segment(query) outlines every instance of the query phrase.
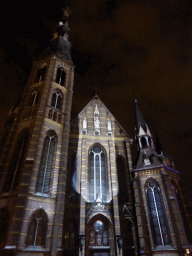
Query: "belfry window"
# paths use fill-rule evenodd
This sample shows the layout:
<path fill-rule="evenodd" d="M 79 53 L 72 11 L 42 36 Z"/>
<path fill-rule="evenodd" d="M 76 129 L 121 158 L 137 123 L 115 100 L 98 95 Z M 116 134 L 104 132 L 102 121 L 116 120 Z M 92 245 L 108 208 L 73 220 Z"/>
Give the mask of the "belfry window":
<path fill-rule="evenodd" d="M 45 65 L 41 66 L 37 73 L 36 79 L 36 83 L 40 82 L 44 80 L 47 66 L 44 64 Z"/>
<path fill-rule="evenodd" d="M 95 146 L 91 149 L 89 158 L 90 166 L 90 191 L 89 189 L 90 197 L 90 201 L 95 201 L 98 195 L 102 200 L 102 201 L 106 201 L 107 199 L 106 193 L 107 195 L 106 188 L 106 171 L 105 154 L 101 147 L 99 146 Z"/>
<path fill-rule="evenodd" d="M 163 206 L 160 191 L 160 189 L 155 182 L 151 181 L 148 184 L 147 191 L 147 195 L 149 204 L 150 212 L 152 223 L 152 227 L 154 236 L 156 243 L 156 245 L 166 245 L 170 244 L 168 232 L 168 230 L 165 217 Z"/>
<path fill-rule="evenodd" d="M 39 91 L 33 91 L 29 99 L 28 105 L 31 106 L 33 106 L 37 104 L 40 94 Z"/>
<path fill-rule="evenodd" d="M 55 147 L 55 138 L 53 134 L 51 133 L 45 137 L 42 154 L 37 181 L 36 192 L 39 193 L 48 194 L 50 189 L 50 182 L 53 164 L 54 155 Z"/>
<path fill-rule="evenodd" d="M 40 246 L 45 247 L 46 234 L 47 228 L 47 218 L 46 213 L 42 210 L 38 210 L 32 215 L 31 222 L 30 220 L 28 231 L 26 243 L 27 246 Z"/>
<path fill-rule="evenodd" d="M 24 158 L 28 140 L 29 136 L 29 132 L 30 131 L 26 130 L 22 132 L 17 141 L 11 158 L 9 168 L 7 171 L 6 176 L 4 181 L 4 185 L 2 191 L 4 193 L 14 191 L 16 190 L 20 180 L 22 168 L 22 166 Z"/>
<path fill-rule="evenodd" d="M 59 91 L 55 91 L 52 96 L 51 106 L 54 108 L 59 109 L 57 110 L 61 110 L 61 99 L 62 99 L 61 95 Z"/>
<path fill-rule="evenodd" d="M 57 83 L 61 85 L 62 86 L 64 86 L 66 75 L 66 74 L 63 68 L 59 67 L 57 71 L 56 82 Z"/>

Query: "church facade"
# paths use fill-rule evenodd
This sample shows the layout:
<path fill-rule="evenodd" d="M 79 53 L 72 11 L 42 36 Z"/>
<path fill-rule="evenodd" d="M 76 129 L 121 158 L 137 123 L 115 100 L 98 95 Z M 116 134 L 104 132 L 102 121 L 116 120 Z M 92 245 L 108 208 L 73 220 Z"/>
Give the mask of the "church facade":
<path fill-rule="evenodd" d="M 20 103 L 10 111 L 5 127 L 4 146 L 1 159 L 0 200 L 0 250 L 2 255 L 37 256 L 49 255 L 114 256 L 143 255 L 189 255 L 192 249 L 191 242 L 191 226 L 189 216 L 181 194 L 179 173 L 174 167 L 173 163 L 163 150 L 157 151 L 154 144 L 154 139 L 142 114 L 137 101 L 136 102 L 137 133 L 136 138 L 138 154 L 136 161 L 132 164 L 132 156 L 131 145 L 133 141 L 100 99 L 97 94 L 74 119 L 70 121 L 73 90 L 74 68 L 71 58 L 68 37 L 69 29 L 66 12 L 58 28 L 58 36 L 50 42 L 50 46 L 34 65 Z"/>

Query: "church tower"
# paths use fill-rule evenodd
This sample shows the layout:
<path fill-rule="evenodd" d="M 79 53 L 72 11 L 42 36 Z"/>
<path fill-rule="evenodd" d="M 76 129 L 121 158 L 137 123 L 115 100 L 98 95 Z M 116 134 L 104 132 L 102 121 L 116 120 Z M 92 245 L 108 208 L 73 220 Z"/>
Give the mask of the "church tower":
<path fill-rule="evenodd" d="M 2 155 L 1 167 L 0 194 L 0 224 L 1 234 L 0 238 L 1 252 L 4 248 L 3 255 L 57 255 L 62 246 L 63 221 L 65 200 L 65 190 L 66 186 L 68 146 L 73 85 L 74 75 L 74 67 L 71 58 L 68 36 L 69 31 L 68 22 L 69 11 L 65 10 L 57 31 L 57 37 L 50 41 L 50 46 L 34 64 L 32 71 L 20 102 L 9 114 L 8 120 L 6 124 L 6 138 L 4 141 L 4 149 Z"/>
<path fill-rule="evenodd" d="M 138 154 L 134 169 L 134 178 L 133 183 L 135 202 L 135 208 L 137 219 L 138 232 L 140 244 L 140 253 L 144 255 L 188 255 L 184 253 L 188 253 L 191 248 L 191 231 L 189 225 L 189 221 L 180 190 L 180 185 L 179 172 L 174 167 L 172 160 L 160 149 L 158 153 L 155 148 L 153 138 L 147 124 L 139 107 L 137 100 L 135 100 L 136 108 L 136 119 L 137 125 L 136 130 L 137 134 L 136 135 Z"/>

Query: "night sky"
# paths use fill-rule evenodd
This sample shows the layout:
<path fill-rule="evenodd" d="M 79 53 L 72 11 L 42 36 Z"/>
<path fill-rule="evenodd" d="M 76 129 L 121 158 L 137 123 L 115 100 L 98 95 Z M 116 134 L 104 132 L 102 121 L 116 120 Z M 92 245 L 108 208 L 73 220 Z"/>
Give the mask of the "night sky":
<path fill-rule="evenodd" d="M 107 107 L 120 123 L 131 137 L 134 138 L 135 117 L 134 110 L 134 95 L 135 93 L 150 129 L 157 132 L 168 154 L 172 156 L 176 169 L 180 171 L 181 177 L 186 183 L 187 190 L 192 192 L 192 4 L 191 0 L 184 1 L 174 0 L 123 1 L 107 0 L 80 0 L 76 1 L 69 1 L 68 4 L 73 11 L 69 22 L 71 30 L 69 39 L 72 44 L 72 57 L 75 67 L 75 73 L 73 111 L 78 112 L 94 97 L 94 88 L 98 86 L 98 95 Z M 0 133 L 2 134 L 6 117 L 12 105 L 16 104 L 27 81 L 33 63 L 41 51 L 45 49 L 55 30 L 62 15 L 61 8 L 68 3 L 64 1 L 45 0 L 28 2 L 15 1 L 11 4 L 8 0 L 1 9 L 0 28 L 1 33 L 0 42 L 0 110 L 1 116 Z"/>

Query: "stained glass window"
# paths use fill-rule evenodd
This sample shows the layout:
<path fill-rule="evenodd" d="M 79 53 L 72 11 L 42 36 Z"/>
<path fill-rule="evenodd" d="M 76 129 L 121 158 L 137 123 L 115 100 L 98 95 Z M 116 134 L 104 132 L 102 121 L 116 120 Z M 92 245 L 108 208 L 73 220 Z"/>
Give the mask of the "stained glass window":
<path fill-rule="evenodd" d="M 53 161 L 54 157 L 55 143 L 55 136 L 54 138 L 53 134 L 48 134 L 45 138 L 43 148 L 41 160 L 40 165 L 39 172 L 37 180 L 36 192 L 47 194 L 49 193 L 50 182 L 52 169 Z"/>
<path fill-rule="evenodd" d="M 95 201 L 98 195 L 102 200 L 102 201 L 106 201 L 107 200 L 106 195 L 107 194 L 106 187 L 106 177 L 105 158 L 105 154 L 103 150 L 102 150 L 100 146 L 94 146 L 91 150 L 89 158 L 90 162 L 90 178 L 89 183 L 90 187 L 89 189 L 90 197 L 90 201 Z"/>
<path fill-rule="evenodd" d="M 156 245 L 166 245 L 170 244 L 168 233 L 168 230 L 165 218 L 164 211 L 161 198 L 160 190 L 156 183 L 152 181 L 151 180 L 148 184 L 147 191 L 147 195 L 149 203 L 150 210 L 152 222 L 153 231 L 156 242 Z"/>

